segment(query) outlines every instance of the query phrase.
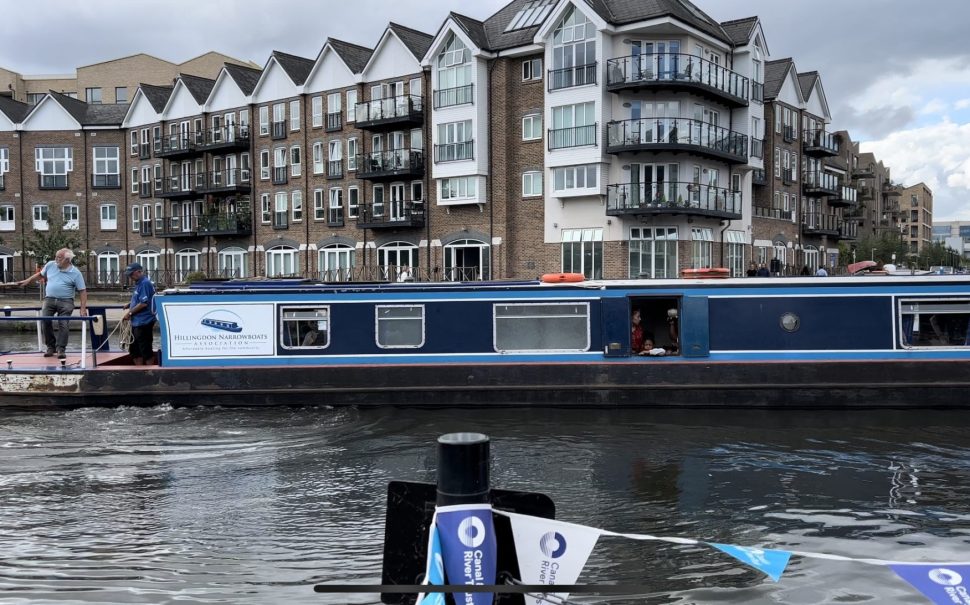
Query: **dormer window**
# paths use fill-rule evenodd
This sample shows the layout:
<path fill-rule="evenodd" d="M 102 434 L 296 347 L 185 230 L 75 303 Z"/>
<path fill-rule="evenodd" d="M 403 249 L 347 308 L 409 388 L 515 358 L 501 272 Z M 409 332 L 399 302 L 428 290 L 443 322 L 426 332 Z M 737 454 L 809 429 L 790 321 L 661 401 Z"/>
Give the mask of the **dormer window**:
<path fill-rule="evenodd" d="M 435 92 L 435 108 L 473 103 L 471 75 L 471 55 L 469 50 L 453 32 L 437 58 L 437 88 Z"/>

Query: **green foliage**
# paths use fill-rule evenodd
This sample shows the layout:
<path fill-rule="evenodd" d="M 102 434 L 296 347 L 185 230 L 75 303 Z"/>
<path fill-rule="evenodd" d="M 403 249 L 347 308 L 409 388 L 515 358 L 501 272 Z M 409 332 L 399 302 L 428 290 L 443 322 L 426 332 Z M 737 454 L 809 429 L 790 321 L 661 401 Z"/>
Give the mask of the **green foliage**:
<path fill-rule="evenodd" d="M 24 255 L 33 257 L 38 265 L 42 265 L 49 261 L 54 259 L 57 251 L 63 248 L 71 249 L 75 254 L 73 261 L 74 266 L 85 266 L 87 262 L 85 255 L 81 252 L 82 242 L 79 230 L 65 228 L 63 221 L 56 217 L 49 217 L 47 230 L 38 230 L 33 228 L 32 222 L 28 222 L 24 244 Z"/>
<path fill-rule="evenodd" d="M 185 276 L 184 281 L 187 284 L 191 284 L 197 281 L 202 281 L 206 279 L 205 273 L 201 271 L 197 271 L 189 273 Z"/>

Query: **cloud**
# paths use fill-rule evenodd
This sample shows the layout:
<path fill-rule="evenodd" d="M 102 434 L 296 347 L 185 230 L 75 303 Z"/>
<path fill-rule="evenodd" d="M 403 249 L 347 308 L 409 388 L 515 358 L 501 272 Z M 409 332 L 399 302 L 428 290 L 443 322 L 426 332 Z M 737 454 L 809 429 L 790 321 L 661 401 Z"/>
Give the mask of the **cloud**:
<path fill-rule="evenodd" d="M 879 140 L 863 143 L 860 150 L 873 153 L 890 167 L 893 180 L 908 186 L 923 182 L 934 192 L 933 220 L 970 220 L 970 124 L 958 124 L 948 120 L 928 126 L 895 132 Z"/>
<path fill-rule="evenodd" d="M 968 99 L 963 99 L 959 100 L 954 103 L 954 108 L 959 109 L 965 109 L 970 108 L 970 98 L 966 98 Z"/>

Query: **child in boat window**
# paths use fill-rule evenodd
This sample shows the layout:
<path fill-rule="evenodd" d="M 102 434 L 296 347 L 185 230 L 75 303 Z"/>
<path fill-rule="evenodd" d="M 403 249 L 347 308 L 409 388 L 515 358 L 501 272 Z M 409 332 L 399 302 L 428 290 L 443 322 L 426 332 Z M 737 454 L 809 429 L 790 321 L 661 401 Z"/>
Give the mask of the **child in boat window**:
<path fill-rule="evenodd" d="M 649 350 L 653 347 L 653 335 L 645 331 L 642 325 L 641 313 L 640 309 L 634 309 L 632 313 L 631 320 L 632 329 L 631 332 L 631 352 L 635 355 L 647 355 Z M 645 346 L 648 341 L 652 345 L 648 348 Z"/>

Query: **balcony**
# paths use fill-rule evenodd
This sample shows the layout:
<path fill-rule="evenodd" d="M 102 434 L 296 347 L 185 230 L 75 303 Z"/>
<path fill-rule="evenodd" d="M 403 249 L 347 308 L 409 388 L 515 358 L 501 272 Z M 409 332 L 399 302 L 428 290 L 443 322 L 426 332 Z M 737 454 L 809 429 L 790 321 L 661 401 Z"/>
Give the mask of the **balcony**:
<path fill-rule="evenodd" d="M 843 240 L 858 240 L 858 231 L 859 223 L 853 220 L 843 220 L 839 225 L 838 239 Z"/>
<path fill-rule="evenodd" d="M 416 127 L 421 125 L 424 119 L 422 97 L 415 95 L 403 95 L 364 102 L 356 104 L 356 124 L 358 128 L 376 131 Z"/>
<path fill-rule="evenodd" d="M 874 188 L 869 186 L 863 186 L 858 188 L 858 198 L 861 200 L 874 200 Z"/>
<path fill-rule="evenodd" d="M 803 194 L 810 197 L 835 196 L 839 194 L 840 190 L 838 178 L 832 174 L 820 171 L 806 171 L 803 175 Z"/>
<path fill-rule="evenodd" d="M 469 160 L 474 160 L 474 140 L 460 142 L 440 144 L 434 146 L 434 162 L 439 163 Z"/>
<path fill-rule="evenodd" d="M 327 227 L 343 227 L 345 224 L 343 207 L 332 207 L 328 208 L 327 219 Z"/>
<path fill-rule="evenodd" d="M 204 183 L 204 175 L 190 174 L 180 176 L 175 176 L 163 179 L 161 191 L 157 197 L 176 200 L 179 199 L 186 199 L 199 196 L 199 191 Z"/>
<path fill-rule="evenodd" d="M 248 193 L 251 191 L 250 174 L 249 170 L 244 170 L 237 168 L 212 171 L 205 173 L 199 192 L 217 195 Z"/>
<path fill-rule="evenodd" d="M 791 168 L 783 168 L 781 171 L 781 176 L 783 185 L 789 186 L 794 184 L 796 176 L 795 170 Z"/>
<path fill-rule="evenodd" d="M 901 196 L 902 191 L 902 187 L 897 185 L 892 184 L 890 181 L 885 181 L 883 184 L 882 191 L 886 196 L 893 197 L 897 197 Z"/>
<path fill-rule="evenodd" d="M 287 134 L 286 125 L 286 121 L 274 121 L 271 125 L 271 140 L 281 140 L 286 138 Z"/>
<path fill-rule="evenodd" d="M 401 200 L 378 202 L 371 202 L 360 205 L 357 219 L 357 228 L 362 229 L 379 229 L 420 228 L 425 226 L 425 210 L 423 201 L 413 201 L 405 199 Z"/>
<path fill-rule="evenodd" d="M 462 86 L 435 90 L 433 103 L 435 109 L 469 104 L 473 104 L 474 100 L 472 84 Z"/>
<path fill-rule="evenodd" d="M 554 129 L 549 129 L 547 137 L 548 145 L 549 150 L 561 149 L 582 146 L 594 146 L 598 144 L 597 124 L 574 127 Z"/>
<path fill-rule="evenodd" d="M 156 156 L 162 158 L 173 160 L 197 155 L 201 152 L 205 145 L 204 134 L 190 131 L 183 134 L 175 134 L 163 137 L 157 146 Z"/>
<path fill-rule="evenodd" d="M 855 188 L 846 186 L 839 187 L 839 193 L 835 196 L 829 198 L 828 203 L 830 207 L 850 207 L 858 204 L 858 192 Z"/>
<path fill-rule="evenodd" d="M 838 236 L 841 222 L 840 216 L 817 213 L 808 213 L 802 218 L 801 223 L 802 233 L 806 235 L 819 235 Z"/>
<path fill-rule="evenodd" d="M 138 229 L 139 234 L 144 237 L 151 237 L 153 234 L 153 225 L 151 220 L 146 220 L 140 222 Z"/>
<path fill-rule="evenodd" d="M 230 212 L 202 216 L 198 218 L 197 231 L 199 235 L 222 236 L 244 236 L 252 234 L 252 227 L 251 218 L 248 212 Z"/>
<path fill-rule="evenodd" d="M 343 178 L 344 172 L 342 159 L 340 160 L 330 160 L 327 164 L 327 174 L 326 178 L 329 180 L 334 180 Z"/>
<path fill-rule="evenodd" d="M 747 136 L 706 122 L 690 119 L 665 118 L 627 120 L 608 123 L 608 134 L 607 153 L 614 153 L 648 151 L 660 152 L 664 151 L 689 153 L 694 155 L 731 163 L 746 163 L 748 159 Z"/>
<path fill-rule="evenodd" d="M 333 132 L 340 131 L 343 127 L 342 113 L 338 111 L 338 112 L 326 113 L 325 132 Z"/>
<path fill-rule="evenodd" d="M 751 154 L 750 152 L 751 157 L 760 159 L 764 159 L 764 139 L 751 138 Z"/>
<path fill-rule="evenodd" d="M 693 93 L 735 108 L 749 105 L 749 79 L 710 61 L 692 55 L 679 53 L 659 53 L 609 59 L 607 63 L 607 89 L 612 92 L 628 91 L 633 92 L 648 90 Z"/>
<path fill-rule="evenodd" d="M 764 103 L 764 84 L 759 82 L 751 82 L 751 99 L 760 103 Z"/>
<path fill-rule="evenodd" d="M 860 205 L 860 206 L 854 208 L 848 209 L 843 212 L 843 219 L 847 221 L 862 222 L 866 220 L 866 208 Z"/>
<path fill-rule="evenodd" d="M 197 237 L 197 217 L 192 215 L 182 217 L 178 216 L 164 217 L 159 217 L 156 223 L 155 235 L 159 237 L 176 239 L 181 238 L 190 238 Z"/>
<path fill-rule="evenodd" d="M 793 211 L 780 208 L 753 206 L 752 210 L 755 217 L 762 218 L 787 221 L 792 223 L 794 216 Z"/>
<path fill-rule="evenodd" d="M 93 174 L 91 178 L 92 189 L 118 189 L 121 187 L 120 174 Z M 0 184 L 2 184 L 2 177 L 0 177 Z"/>
<path fill-rule="evenodd" d="M 752 185 L 757 186 L 762 186 L 767 185 L 767 178 L 765 170 L 761 169 L 757 169 L 752 172 Z"/>
<path fill-rule="evenodd" d="M 138 155 L 140 160 L 144 160 L 151 159 L 152 155 L 152 145 L 146 142 L 144 142 L 139 144 L 139 153 Z"/>
<path fill-rule="evenodd" d="M 59 175 L 50 175 L 38 174 L 38 185 L 40 189 L 47 190 L 65 190 L 69 188 L 69 174 Z"/>
<path fill-rule="evenodd" d="M 553 91 L 568 88 L 587 85 L 595 85 L 598 63 L 595 62 L 577 66 L 549 70 L 547 79 L 549 92 Z"/>
<path fill-rule="evenodd" d="M 206 151 L 214 152 L 217 151 L 245 151 L 249 149 L 250 145 L 251 133 L 248 126 L 224 126 L 207 130 L 204 147 Z"/>
<path fill-rule="evenodd" d="M 852 178 L 856 179 L 865 178 L 875 178 L 875 166 L 872 164 L 862 166 L 858 166 L 852 170 Z"/>
<path fill-rule="evenodd" d="M 272 168 L 272 172 L 271 181 L 273 185 L 283 185 L 287 184 L 288 180 L 288 175 L 289 171 L 288 167 L 284 166 L 277 166 Z"/>
<path fill-rule="evenodd" d="M 139 197 L 144 199 L 145 198 L 152 198 L 154 193 L 153 186 L 153 182 L 144 182 L 139 184 Z"/>
<path fill-rule="evenodd" d="M 805 155 L 816 157 L 834 157 L 839 155 L 840 151 L 839 139 L 836 135 L 826 132 L 820 128 L 813 130 L 805 130 L 803 133 L 803 151 Z"/>
<path fill-rule="evenodd" d="M 607 206 L 606 215 L 611 216 L 628 216 L 645 217 L 661 215 L 683 215 L 732 220 L 740 219 L 742 215 L 740 192 L 703 184 L 684 182 L 668 182 L 666 183 L 640 183 L 618 184 L 608 186 Z"/>
<path fill-rule="evenodd" d="M 379 151 L 358 156 L 357 169 L 357 178 L 376 180 L 402 178 L 418 178 L 423 176 L 425 172 L 424 157 L 423 151 L 405 148 L 387 151 Z"/>
<path fill-rule="evenodd" d="M 279 210 L 272 213 L 272 228 L 275 230 L 286 230 L 289 226 L 289 221 L 288 212 L 285 210 Z"/>

